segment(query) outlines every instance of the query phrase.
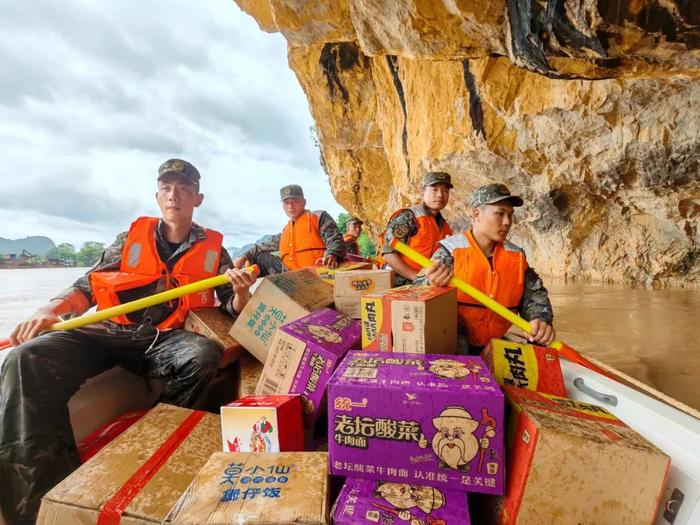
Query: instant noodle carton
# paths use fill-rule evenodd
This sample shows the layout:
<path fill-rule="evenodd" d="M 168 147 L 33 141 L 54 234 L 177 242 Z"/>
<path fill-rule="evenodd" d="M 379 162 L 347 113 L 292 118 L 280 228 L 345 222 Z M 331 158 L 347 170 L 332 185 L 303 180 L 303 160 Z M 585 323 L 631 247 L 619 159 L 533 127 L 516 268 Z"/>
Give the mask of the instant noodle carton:
<path fill-rule="evenodd" d="M 492 339 L 489 344 L 482 352 L 482 356 L 497 381 L 501 385 L 509 385 L 563 397 L 567 396 L 558 355 L 554 349 L 528 344 L 517 343 L 499 339 Z"/>
<path fill-rule="evenodd" d="M 385 268 L 380 270 L 356 270 L 338 273 L 336 276 L 334 286 L 334 296 L 335 308 L 349 316 L 357 319 L 361 319 L 361 296 L 369 294 L 382 292 L 388 290 L 393 287 L 394 279 L 394 272 Z"/>
<path fill-rule="evenodd" d="M 669 457 L 603 408 L 598 406 L 506 385 L 505 390 L 508 402 L 513 408 L 509 421 L 508 480 L 505 496 L 501 503 L 500 524 L 536 525 L 547 523 L 625 524 L 648 524 L 653 523 L 670 464 Z"/>
<path fill-rule="evenodd" d="M 446 354 L 456 352 L 457 322 L 456 289 L 427 286 L 416 287 L 410 286 L 403 286 L 383 292 L 365 295 L 361 298 L 362 350 L 380 352 L 396 352 Z"/>
<path fill-rule="evenodd" d="M 283 326 L 277 331 L 256 390 L 256 394 L 301 394 L 306 426 L 311 427 L 325 407 L 325 395 L 326 385 L 337 365 L 350 348 L 359 348 L 360 332 L 360 322 L 329 308 L 324 308 Z"/>
<path fill-rule="evenodd" d="M 271 395 L 269 396 L 250 396 L 221 407 L 221 430 L 224 451 L 237 452 L 261 452 L 304 451 L 304 436 L 301 403 L 299 395 Z"/>
<path fill-rule="evenodd" d="M 270 525 L 282 524 L 329 525 L 327 453 L 317 452 L 285 452 L 277 454 L 229 453 L 218 452 L 212 455 L 162 523 L 177 525 L 259 524 Z"/>
<path fill-rule="evenodd" d="M 333 299 L 333 288 L 320 279 L 313 270 L 306 268 L 301 270 L 266 276 L 261 282 L 231 328 L 230 335 L 241 344 L 262 363 L 266 361 L 269 348 L 277 328 L 282 325 L 295 320 L 315 310 L 332 305 Z"/>
<path fill-rule="evenodd" d="M 453 525 L 470 525 L 466 494 L 462 492 L 447 491 L 435 488 L 413 484 L 354 478 L 347 478 L 333 509 L 333 525 L 353 525 L 390 523 L 394 525 L 436 524 Z"/>
<path fill-rule="evenodd" d="M 373 265 L 370 262 L 341 261 L 336 268 L 331 268 L 323 266 L 314 266 L 312 268 L 323 281 L 333 286 L 336 277 L 341 273 L 354 270 L 371 270 Z"/>
<path fill-rule="evenodd" d="M 409 354 L 376 354 L 364 352 L 350 352 L 335 372 L 328 385 L 328 402 L 329 450 L 332 474 L 430 486 L 441 489 L 503 494 L 503 451 L 504 401 L 503 394 L 481 358 L 468 356 Z"/>

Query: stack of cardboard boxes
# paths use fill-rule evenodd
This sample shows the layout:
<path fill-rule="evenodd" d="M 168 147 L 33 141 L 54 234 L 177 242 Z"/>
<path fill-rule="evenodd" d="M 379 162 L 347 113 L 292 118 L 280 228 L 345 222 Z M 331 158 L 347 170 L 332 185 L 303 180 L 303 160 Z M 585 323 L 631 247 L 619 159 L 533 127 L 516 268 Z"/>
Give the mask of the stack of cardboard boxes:
<path fill-rule="evenodd" d="M 446 288 L 391 288 L 391 272 L 363 269 L 333 273 L 335 290 L 309 269 L 265 278 L 229 332 L 253 355 L 237 349 L 242 377 L 236 388 L 237 400 L 221 408 L 221 418 L 194 411 L 159 405 L 44 497 L 39 523 L 97 521 L 118 523 L 121 515 L 131 523 L 193 523 L 330 523 L 329 473 L 344 481 L 331 515 L 337 525 L 386 523 L 414 525 L 470 523 L 467 493 L 481 493 L 489 503 L 471 516 L 475 523 L 527 524 L 560 523 L 649 523 L 653 518 L 669 465 L 668 457 L 602 408 L 567 399 L 557 354 L 550 349 L 494 340 L 481 357 L 456 355 L 456 291 Z M 209 330 L 217 314 L 194 313 L 189 326 L 231 347 L 221 329 Z M 349 316 L 328 307 L 335 300 Z M 313 452 L 327 446 L 329 453 Z M 506 420 L 505 402 L 511 407 Z"/>

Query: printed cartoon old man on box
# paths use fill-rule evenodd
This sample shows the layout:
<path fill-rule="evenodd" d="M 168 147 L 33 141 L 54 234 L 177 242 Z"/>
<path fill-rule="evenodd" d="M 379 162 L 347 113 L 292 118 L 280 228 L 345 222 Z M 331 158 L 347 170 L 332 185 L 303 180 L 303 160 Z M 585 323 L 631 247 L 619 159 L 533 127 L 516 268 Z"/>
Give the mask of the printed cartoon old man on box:
<path fill-rule="evenodd" d="M 503 490 L 503 429 L 504 397 L 497 384 L 480 358 L 467 356 L 413 354 L 388 355 L 350 352 L 329 382 L 329 450 L 332 474 L 418 484 L 446 489 L 501 494 Z"/>

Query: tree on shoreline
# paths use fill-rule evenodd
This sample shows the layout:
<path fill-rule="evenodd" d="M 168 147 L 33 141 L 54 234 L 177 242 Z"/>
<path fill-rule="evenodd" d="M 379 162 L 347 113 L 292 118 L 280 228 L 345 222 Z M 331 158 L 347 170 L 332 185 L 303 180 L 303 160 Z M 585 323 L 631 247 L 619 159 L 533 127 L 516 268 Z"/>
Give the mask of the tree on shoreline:
<path fill-rule="evenodd" d="M 88 241 L 83 243 L 81 248 L 78 252 L 73 245 L 69 243 L 61 243 L 47 253 L 46 260 L 51 261 L 51 260 L 64 261 L 62 262 L 70 261 L 75 265 L 88 267 L 94 265 L 99 259 L 104 249 L 104 243 L 92 241 Z"/>

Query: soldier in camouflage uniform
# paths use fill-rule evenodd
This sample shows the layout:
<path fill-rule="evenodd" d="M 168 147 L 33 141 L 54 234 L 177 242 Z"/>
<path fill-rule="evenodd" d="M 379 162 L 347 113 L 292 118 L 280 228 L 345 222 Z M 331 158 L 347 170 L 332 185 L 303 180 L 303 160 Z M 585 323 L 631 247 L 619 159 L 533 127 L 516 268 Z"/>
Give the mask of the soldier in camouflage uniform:
<path fill-rule="evenodd" d="M 186 407 L 194 403 L 218 369 L 222 348 L 208 338 L 175 327 L 168 329 L 158 329 L 175 311 L 186 313 L 179 300 L 147 308 L 127 315 L 129 323 L 105 321 L 74 330 L 40 333 L 59 320 L 58 316 L 79 316 L 96 303 L 91 274 L 122 271 L 123 250 L 128 236 L 127 232 L 119 235 L 114 243 L 104 250 L 100 259 L 91 270 L 14 330 L 10 338 L 15 347 L 3 361 L 0 376 L 0 511 L 8 525 L 34 523 L 42 496 L 80 465 L 67 407 L 68 401 L 87 379 L 117 365 L 141 376 L 162 379 L 165 384 L 160 401 Z M 159 168 L 157 201 L 162 213 L 162 219 L 145 218 L 151 226 L 157 223 L 154 233 L 157 255 L 170 273 L 185 254 L 191 260 L 198 244 L 210 242 L 213 233 L 192 222 L 193 209 L 201 204 L 203 196 L 199 191 L 199 174 L 192 164 L 172 158 Z M 215 288 L 223 310 L 233 316 L 245 306 L 254 276 L 240 270 L 231 270 L 232 262 L 219 240 L 212 245 L 220 248 L 215 258 L 207 257 L 212 263 L 210 273 L 227 274 L 231 283 Z M 171 287 L 171 275 L 159 276 L 149 285 L 129 289 L 120 296 L 121 303 L 144 297 Z"/>
<path fill-rule="evenodd" d="M 421 202 L 414 206 L 400 209 L 393 213 L 388 223 L 381 247 L 381 256 L 395 272 L 395 285 L 400 286 L 412 283 L 420 270 L 420 266 L 401 255 L 392 248 L 391 243 L 393 239 L 397 239 L 412 248 L 429 258 L 435 250 L 438 241 L 453 233 L 451 229 L 441 212 L 448 204 L 450 191 L 453 187 L 450 174 L 443 172 L 428 172 L 423 178 Z"/>
<path fill-rule="evenodd" d="M 316 265 L 322 265 L 333 268 L 345 257 L 346 250 L 342 235 L 336 223 L 328 213 L 321 210 L 312 212 L 306 209 L 306 200 L 301 186 L 293 184 L 281 187 L 280 196 L 285 213 L 290 219 L 280 234 L 272 236 L 265 243 L 257 243 L 246 253 L 235 260 L 233 265 L 238 269 L 250 264 L 257 264 L 261 271 L 260 276 L 269 275 Z"/>
<path fill-rule="evenodd" d="M 472 230 L 463 234 L 454 235 L 442 240 L 432 257 L 436 264 L 423 272 L 416 281 L 416 285 L 428 283 L 438 286 L 447 286 L 453 275 L 470 284 L 510 309 L 516 311 L 533 325 L 528 338 L 533 342 L 547 346 L 555 337 L 552 307 L 541 278 L 527 263 L 523 249 L 505 240 L 513 224 L 514 207 L 523 206 L 522 198 L 512 195 L 506 186 L 499 184 L 489 184 L 476 189 L 470 200 L 473 220 Z M 459 351 L 477 354 L 490 339 L 502 337 L 511 324 L 459 291 Z"/>

